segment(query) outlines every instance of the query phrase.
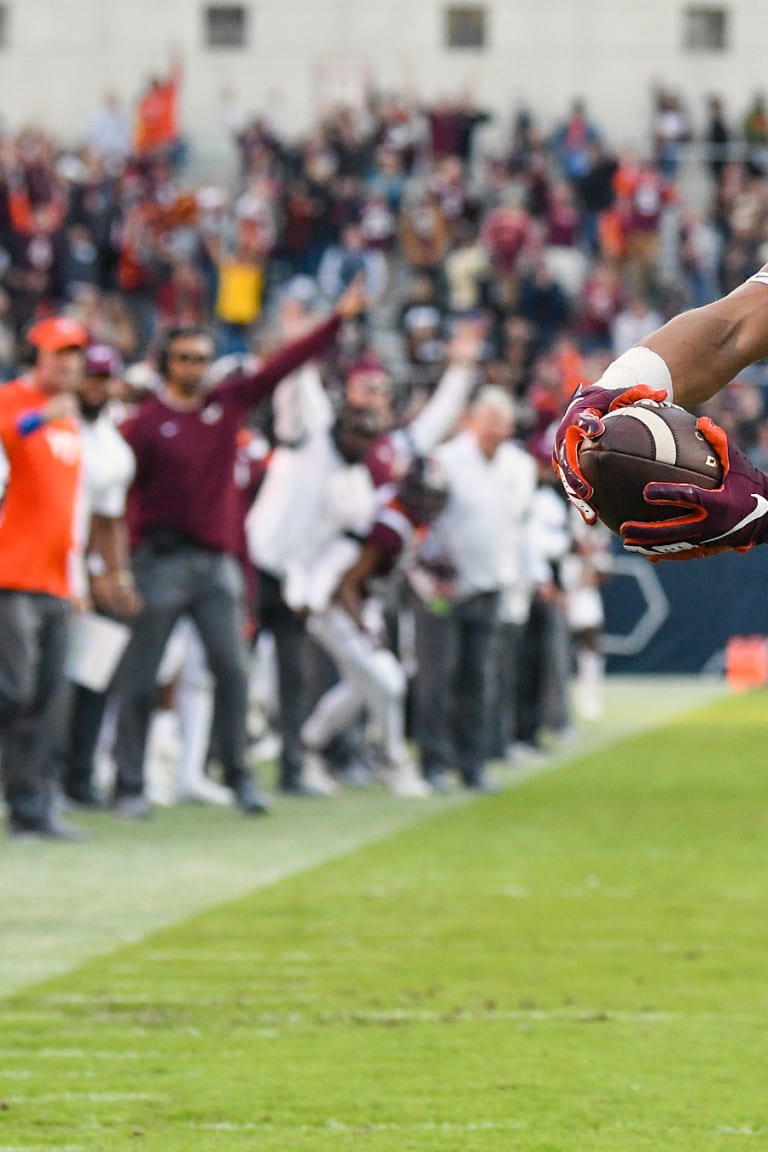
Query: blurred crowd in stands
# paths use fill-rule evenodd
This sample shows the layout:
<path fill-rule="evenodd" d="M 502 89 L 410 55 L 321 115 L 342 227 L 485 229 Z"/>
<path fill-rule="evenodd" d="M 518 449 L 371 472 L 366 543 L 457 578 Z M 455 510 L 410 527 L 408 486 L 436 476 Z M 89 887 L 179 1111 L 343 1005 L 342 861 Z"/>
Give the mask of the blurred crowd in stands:
<path fill-rule="evenodd" d="M 254 526 L 247 535 L 251 755 L 282 754 L 279 785 L 287 794 L 318 795 L 380 776 L 407 796 L 439 789 L 452 772 L 468 787 L 493 787 L 483 765 L 539 755 L 572 729 L 571 709 L 592 720 L 601 714 L 600 585 L 610 574 L 610 544 L 574 523 L 549 469 L 552 426 L 577 383 L 596 380 L 610 361 L 681 309 L 702 305 L 735 287 L 768 260 L 768 111 L 761 95 L 738 121 L 712 96 L 698 131 L 675 92 L 657 92 L 647 148 L 616 148 L 601 130 L 599 114 L 577 99 L 555 126 L 539 123 L 534 109 L 517 108 L 505 144 L 483 147 L 483 130 L 495 117 L 466 97 L 424 105 L 398 94 L 372 95 L 364 108 L 334 108 L 301 139 L 283 137 L 261 116 L 243 116 L 228 98 L 224 110 L 236 159 L 236 178 L 191 181 L 187 162 L 195 129 L 179 124 L 180 67 L 149 83 L 131 118 L 107 95 L 77 145 L 65 147 L 37 126 L 0 137 L 0 380 L 14 381 L 43 346 L 27 338 L 47 316 L 66 317 L 87 332 L 93 374 L 110 379 L 110 406 L 116 422 L 177 387 L 167 362 L 176 340 L 193 342 L 177 356 L 201 359 L 213 390 L 259 377 L 258 361 L 303 337 L 359 288 L 365 303 L 343 311 L 332 337 L 309 350 L 309 370 L 291 365 L 286 384 L 253 398 L 247 415 L 243 514 Z M 356 537 L 322 605 L 288 587 L 292 560 L 275 544 L 269 517 L 300 518 L 288 499 L 292 465 L 302 461 L 296 500 L 313 487 L 351 508 L 355 485 L 342 488 L 308 450 L 323 435 L 352 472 L 364 464 L 380 501 L 355 530 L 340 517 L 322 547 Z M 765 365 L 756 365 L 721 393 L 707 409 L 763 468 L 768 466 Z M 428 514 L 413 514 L 395 576 L 374 531 L 375 563 L 354 582 L 383 506 L 402 513 L 398 484 L 435 468 L 444 491 Z M 199 641 L 186 630 L 159 677 L 193 684 L 191 714 L 208 718 L 194 738 L 205 781 L 222 750 L 208 740 L 212 712 L 227 706 L 213 686 Z M 71 800 L 94 803 L 97 753 L 91 748 Z M 151 786 L 135 772 L 122 815 L 145 815 Z M 687 203 L 680 175 L 694 147 L 701 195 Z M 507 547 L 485 555 L 477 525 L 505 536 Z M 419 771 L 408 774 L 398 724 L 415 742 Z M 375 445 L 400 462 L 378 477 Z M 166 709 L 158 710 L 173 738 L 184 743 Z M 227 798 L 206 782 L 197 799 Z M 377 658 L 392 653 L 398 673 Z M 577 669 L 577 696 L 567 690 Z"/>

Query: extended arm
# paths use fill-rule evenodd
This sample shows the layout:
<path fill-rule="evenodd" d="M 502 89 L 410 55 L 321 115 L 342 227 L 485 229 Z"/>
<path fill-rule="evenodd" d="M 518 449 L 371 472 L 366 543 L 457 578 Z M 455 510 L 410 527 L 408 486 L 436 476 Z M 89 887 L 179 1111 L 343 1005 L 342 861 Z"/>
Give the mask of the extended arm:
<path fill-rule="evenodd" d="M 448 365 L 435 391 L 422 410 L 410 423 L 407 428 L 409 440 L 418 456 L 426 455 L 443 439 L 450 433 L 465 410 L 476 376 L 475 370 L 481 351 L 486 329 L 485 321 L 465 321 L 458 325 L 448 348 Z"/>
<path fill-rule="evenodd" d="M 612 363 L 597 384 L 579 389 L 568 406 L 556 434 L 553 461 L 569 498 L 590 524 L 598 515 L 591 501 L 593 493 L 579 466 L 579 451 L 583 440 L 596 438 L 603 432 L 603 418 L 608 412 L 643 399 L 659 401 L 672 400 L 685 407 L 702 403 L 721 389 L 747 365 L 768 355 L 768 264 L 757 275 L 720 300 L 679 315 Z M 720 443 L 714 446 L 723 454 Z"/>
<path fill-rule="evenodd" d="M 758 274 L 725 297 L 708 305 L 680 314 L 639 343 L 659 355 L 667 365 L 673 382 L 674 402 L 684 407 L 692 407 L 711 398 L 748 365 L 768 356 L 768 264 Z"/>
<path fill-rule="evenodd" d="M 332 344 L 343 321 L 352 318 L 365 310 L 367 304 L 361 278 L 357 277 L 343 294 L 330 318 L 312 329 L 305 335 L 278 350 L 264 361 L 256 370 L 242 374 L 229 384 L 225 381 L 223 386 L 235 390 L 247 410 L 272 393 L 279 382 L 308 360 L 321 354 Z"/>

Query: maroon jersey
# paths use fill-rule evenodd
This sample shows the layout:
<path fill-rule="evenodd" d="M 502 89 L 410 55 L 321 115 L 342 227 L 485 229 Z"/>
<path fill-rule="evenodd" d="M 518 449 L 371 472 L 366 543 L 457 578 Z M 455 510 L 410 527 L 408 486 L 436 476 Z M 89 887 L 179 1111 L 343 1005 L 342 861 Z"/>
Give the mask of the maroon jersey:
<path fill-rule="evenodd" d="M 242 536 L 242 500 L 234 481 L 239 432 L 251 408 L 272 392 L 279 381 L 309 359 L 319 354 L 335 337 L 341 319 L 336 315 L 301 339 L 279 350 L 254 373 L 235 372 L 204 396 L 199 407 L 180 411 L 159 394 L 146 400 L 135 415 L 120 428 L 136 456 L 136 476 L 129 495 L 129 520 L 134 548 L 152 532 L 163 529 L 211 550 L 238 554 Z"/>

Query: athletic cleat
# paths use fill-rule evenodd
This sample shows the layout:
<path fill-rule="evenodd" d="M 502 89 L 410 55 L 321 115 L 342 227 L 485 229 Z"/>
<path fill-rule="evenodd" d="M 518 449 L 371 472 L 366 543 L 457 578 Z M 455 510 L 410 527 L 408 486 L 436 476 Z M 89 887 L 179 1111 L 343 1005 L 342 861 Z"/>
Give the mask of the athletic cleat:
<path fill-rule="evenodd" d="M 381 776 L 383 781 L 393 795 L 402 798 L 427 798 L 433 794 L 433 788 L 427 780 L 421 776 L 416 766 L 408 759 L 382 768 Z"/>
<path fill-rule="evenodd" d="M 319 753 L 311 751 L 305 751 L 302 764 L 302 783 L 316 794 L 324 796 L 333 796 L 338 788 L 337 781 L 329 774 L 324 757 Z"/>

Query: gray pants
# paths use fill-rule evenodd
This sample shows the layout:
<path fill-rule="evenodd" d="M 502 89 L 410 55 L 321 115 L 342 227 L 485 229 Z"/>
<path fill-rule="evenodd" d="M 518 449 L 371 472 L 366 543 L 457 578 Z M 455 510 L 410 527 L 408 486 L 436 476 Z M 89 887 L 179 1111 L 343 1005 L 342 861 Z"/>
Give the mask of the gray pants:
<path fill-rule="evenodd" d="M 536 744 L 541 727 L 556 732 L 568 727 L 570 719 L 568 692 L 571 653 L 568 625 L 563 608 L 557 603 L 534 598 L 530 614 L 521 643 L 519 671 L 520 675 L 518 730 L 518 741 Z"/>
<path fill-rule="evenodd" d="M 157 552 L 144 543 L 133 556 L 133 572 L 145 606 L 134 625 L 132 635 L 118 671 L 116 686 L 118 709 L 116 736 L 116 797 L 141 795 L 144 787 L 144 754 L 155 693 L 156 674 L 169 636 L 181 615 L 189 616 L 198 630 L 215 684 L 213 728 L 216 747 L 224 767 L 226 783 L 235 790 L 249 777 L 246 764 L 247 654 L 244 638 L 243 577 L 237 559 L 190 544 L 168 552 Z"/>
<path fill-rule="evenodd" d="M 520 678 L 521 651 L 526 625 L 504 621 L 499 624 L 495 643 L 494 670 L 494 681 L 491 692 L 492 705 L 490 722 L 491 752 L 494 757 L 504 758 L 511 747 L 517 742 L 519 730 L 519 706 L 518 702 Z"/>
<path fill-rule="evenodd" d="M 54 793 L 55 757 L 59 735 L 60 713 L 65 694 L 64 669 L 70 608 L 67 600 L 45 594 L 0 590 L 0 750 L 5 797 L 11 818 L 28 825 L 40 824 L 50 817 Z"/>
<path fill-rule="evenodd" d="M 452 768 L 458 769 L 464 783 L 471 785 L 480 779 L 488 752 L 487 719 L 490 683 L 493 667 L 493 644 L 497 624 L 498 598 L 497 593 L 483 593 L 452 605 L 445 613 L 435 614 L 417 599 L 414 606 L 416 655 L 418 669 L 414 686 L 415 732 L 423 770 L 427 776 Z"/>
<path fill-rule="evenodd" d="M 279 784 L 282 789 L 291 789 L 301 778 L 302 756 L 300 733 L 304 715 L 304 686 L 307 640 L 304 623 L 287 605 L 283 599 L 278 579 L 271 573 L 259 570 L 259 621 L 261 630 L 271 632 L 274 638 L 277 669 L 279 706 L 277 721 L 281 742 Z"/>

